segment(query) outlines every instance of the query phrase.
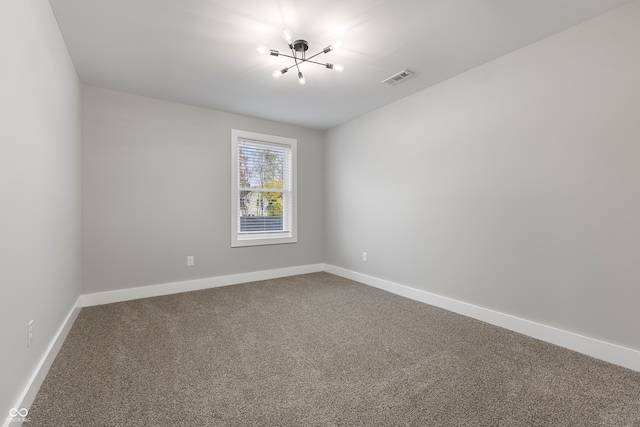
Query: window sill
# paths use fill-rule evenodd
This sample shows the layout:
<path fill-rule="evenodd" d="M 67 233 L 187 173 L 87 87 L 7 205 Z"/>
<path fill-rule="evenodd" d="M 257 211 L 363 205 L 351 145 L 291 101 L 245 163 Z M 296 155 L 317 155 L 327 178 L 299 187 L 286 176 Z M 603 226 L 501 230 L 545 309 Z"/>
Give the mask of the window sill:
<path fill-rule="evenodd" d="M 254 246 L 271 245 L 286 244 L 297 243 L 297 238 L 289 233 L 275 233 L 274 235 L 266 236 L 264 234 L 256 235 L 242 235 L 232 236 L 232 240 L 231 247 L 243 247 Z"/>

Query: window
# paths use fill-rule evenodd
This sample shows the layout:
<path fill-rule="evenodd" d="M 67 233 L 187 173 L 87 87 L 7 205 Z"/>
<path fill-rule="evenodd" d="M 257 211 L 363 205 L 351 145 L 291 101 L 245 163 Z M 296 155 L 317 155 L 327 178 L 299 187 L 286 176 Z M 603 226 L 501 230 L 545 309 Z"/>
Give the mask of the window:
<path fill-rule="evenodd" d="M 267 135 L 232 129 L 232 187 L 231 191 L 232 221 L 232 247 L 291 243 L 297 242 L 296 205 L 296 157 L 297 139 Z"/>

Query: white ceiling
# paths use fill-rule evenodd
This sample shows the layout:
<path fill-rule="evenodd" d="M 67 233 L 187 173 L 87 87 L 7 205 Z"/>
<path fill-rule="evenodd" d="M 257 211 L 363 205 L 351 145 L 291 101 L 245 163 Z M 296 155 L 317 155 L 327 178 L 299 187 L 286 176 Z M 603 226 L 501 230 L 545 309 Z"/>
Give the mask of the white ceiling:
<path fill-rule="evenodd" d="M 300 125 L 317 129 L 326 129 L 447 79 L 469 69 L 622 5 L 632 0 L 189 0 L 49 0 L 82 83 L 165 100 Z M 283 52 L 288 49 L 281 35 L 285 27 L 310 43 L 310 55 L 339 39 L 344 42 L 344 48 L 318 57 L 319 62 L 343 63 L 346 71 L 338 73 L 314 64 L 302 64 L 308 84 L 300 86 L 293 71 L 276 80 L 271 77 L 272 71 L 290 65 L 290 59 L 259 55 L 254 49 L 258 43 Z M 395 86 L 382 85 L 380 81 L 406 68 L 415 72 L 415 76 Z"/>

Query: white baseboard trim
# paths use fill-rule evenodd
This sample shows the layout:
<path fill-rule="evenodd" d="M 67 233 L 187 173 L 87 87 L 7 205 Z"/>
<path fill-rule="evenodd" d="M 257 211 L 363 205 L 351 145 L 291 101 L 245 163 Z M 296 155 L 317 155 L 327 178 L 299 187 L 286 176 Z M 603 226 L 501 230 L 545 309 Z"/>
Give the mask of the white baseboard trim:
<path fill-rule="evenodd" d="M 365 284 L 408 298 L 441 308 L 482 321 L 578 352 L 598 359 L 640 372 L 640 351 L 624 347 L 517 317 L 492 310 L 410 287 L 327 264 L 324 268 L 326 272 Z"/>
<path fill-rule="evenodd" d="M 163 284 L 124 289 L 83 295 L 83 306 L 85 307 L 112 303 L 171 294 L 200 290 L 237 284 L 256 281 L 265 280 L 324 271 L 324 264 L 312 264 L 307 265 L 237 274 Z"/>
<path fill-rule="evenodd" d="M 68 314 L 52 340 L 28 381 L 23 391 L 17 400 L 15 408 L 25 408 L 29 409 L 35 398 L 48 372 L 73 325 L 82 307 L 82 296 L 80 296 Z M 17 425 L 9 419 L 6 419 L 4 426 Z"/>
<path fill-rule="evenodd" d="M 261 271 L 133 288 L 90 294 L 81 295 L 57 332 L 17 401 L 16 408 L 30 408 L 37 393 L 82 307 L 98 305 L 137 299 L 198 290 L 324 271 L 393 293 L 404 297 L 435 306 L 544 341 L 640 372 L 640 351 L 635 350 L 520 318 L 471 304 L 349 270 L 328 264 L 313 264 L 301 266 Z M 6 427 L 13 424 L 8 418 L 2 426 Z"/>

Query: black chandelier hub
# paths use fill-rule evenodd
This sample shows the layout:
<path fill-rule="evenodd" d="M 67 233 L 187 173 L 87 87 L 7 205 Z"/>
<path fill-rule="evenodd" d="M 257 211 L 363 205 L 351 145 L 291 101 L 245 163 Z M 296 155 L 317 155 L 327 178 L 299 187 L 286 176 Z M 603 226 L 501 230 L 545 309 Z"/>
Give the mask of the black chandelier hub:
<path fill-rule="evenodd" d="M 301 40 L 296 40 L 293 44 L 293 49 L 297 52 L 306 52 L 309 48 L 308 42 L 300 39 Z"/>

